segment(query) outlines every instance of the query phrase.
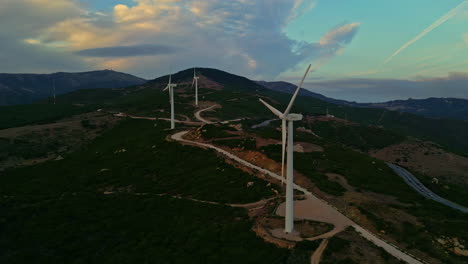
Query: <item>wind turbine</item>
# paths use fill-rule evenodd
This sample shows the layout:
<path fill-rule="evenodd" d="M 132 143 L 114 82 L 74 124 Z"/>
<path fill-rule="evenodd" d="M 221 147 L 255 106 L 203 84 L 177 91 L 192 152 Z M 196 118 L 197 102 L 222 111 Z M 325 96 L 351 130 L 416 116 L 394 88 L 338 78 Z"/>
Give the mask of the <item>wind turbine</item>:
<path fill-rule="evenodd" d="M 164 91 L 169 90 L 169 94 L 171 107 L 171 129 L 174 129 L 175 127 L 174 110 L 174 88 L 178 85 L 176 84 L 172 84 L 171 81 L 171 73 L 169 77 L 169 82 L 167 86 L 162 90 Z"/>
<path fill-rule="evenodd" d="M 196 76 L 196 70 L 194 67 L 194 75 L 192 84 L 192 88 L 193 87 L 195 83 L 195 105 L 198 106 L 198 81 L 199 77 Z"/>
<path fill-rule="evenodd" d="M 52 76 L 53 80 L 52 78 L 53 84 L 53 103 L 55 106 L 56 102 L 56 91 L 55 82 L 55 78 L 53 77 Z"/>
<path fill-rule="evenodd" d="M 285 232 L 289 233 L 293 232 L 294 226 L 294 193 L 293 183 L 294 185 L 293 176 L 293 122 L 302 120 L 303 116 L 300 114 L 289 113 L 296 98 L 311 67 L 311 65 L 309 65 L 303 77 L 301 82 L 294 93 L 285 111 L 282 113 L 278 110 L 261 99 L 259 99 L 266 107 L 282 120 L 282 176 L 284 179 L 284 157 L 286 145 L 286 139 L 287 141 L 287 167 L 286 197 L 285 220 Z"/>

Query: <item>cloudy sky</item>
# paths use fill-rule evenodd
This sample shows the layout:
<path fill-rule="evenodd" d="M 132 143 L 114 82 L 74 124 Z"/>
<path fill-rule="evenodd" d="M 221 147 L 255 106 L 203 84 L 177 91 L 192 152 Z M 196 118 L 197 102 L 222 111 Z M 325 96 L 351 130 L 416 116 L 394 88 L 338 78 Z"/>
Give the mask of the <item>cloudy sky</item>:
<path fill-rule="evenodd" d="M 307 80 L 306 88 L 336 98 L 360 101 L 382 101 L 391 99 L 422 98 L 433 96 L 468 98 L 468 1 L 456 0 L 431 1 L 423 0 L 397 0 L 387 1 L 365 0 L 171 0 L 0 0 L 0 72 L 17 73 L 47 73 L 59 71 L 83 71 L 99 69 L 114 69 L 150 79 L 167 73 L 195 66 L 218 68 L 254 79 L 296 81 L 310 62 L 314 70 Z"/>

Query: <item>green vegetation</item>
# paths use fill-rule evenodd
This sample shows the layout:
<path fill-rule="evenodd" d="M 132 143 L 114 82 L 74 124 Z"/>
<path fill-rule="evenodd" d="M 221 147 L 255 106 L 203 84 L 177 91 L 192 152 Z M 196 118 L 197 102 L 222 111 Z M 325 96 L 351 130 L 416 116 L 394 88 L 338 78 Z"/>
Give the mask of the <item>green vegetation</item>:
<path fill-rule="evenodd" d="M 313 123 L 310 129 L 328 141 L 338 144 L 344 144 L 344 145 L 356 148 L 362 151 L 368 151 L 372 149 L 379 149 L 402 142 L 406 137 L 375 126 L 371 126 L 341 123 L 332 121 L 328 122 L 322 122 L 318 121 Z"/>
<path fill-rule="evenodd" d="M 58 142 L 48 141 L 42 144 L 38 144 L 35 142 L 24 139 L 12 139 L 0 138 L 0 162 L 4 161 L 11 157 L 21 157 L 25 159 L 29 159 L 41 157 L 45 155 L 49 152 L 57 149 L 60 145 Z"/>
<path fill-rule="evenodd" d="M 39 124 L 50 123 L 63 118 L 95 110 L 95 109 L 89 107 L 85 107 L 66 104 L 59 104 L 55 105 L 51 104 L 32 104 L 28 105 L 0 106 L 0 129 L 3 129 L 33 124 Z"/>
<path fill-rule="evenodd" d="M 365 264 L 376 263 L 401 264 L 405 263 L 395 258 L 379 247 L 378 247 L 359 235 L 353 228 L 349 227 L 346 230 L 333 237 L 330 239 L 327 247 L 324 252 L 324 257 L 321 263 L 330 264 L 356 264 L 367 263 Z"/>
<path fill-rule="evenodd" d="M 32 195 L 46 195 L 55 193 L 86 192 L 101 192 L 106 191 L 182 195 L 204 200 L 236 203 L 253 202 L 274 194 L 267 186 L 265 182 L 227 164 L 213 152 L 194 147 L 180 145 L 176 142 L 167 142 L 165 139 L 169 132 L 164 130 L 168 126 L 167 122 L 153 122 L 145 120 L 129 120 L 123 122 L 101 136 L 82 150 L 66 156 L 64 160 L 58 161 L 53 161 L 30 167 L 8 171 L 0 178 L 0 193 L 7 195 L 27 194 Z M 247 182 L 256 182 L 251 188 L 246 189 Z"/>
<path fill-rule="evenodd" d="M 434 246 L 433 240 L 442 236 L 451 237 L 455 237 L 461 240 L 468 241 L 468 231 L 466 227 L 468 224 L 468 215 L 431 200 L 423 200 L 419 206 L 415 205 L 405 208 L 407 212 L 417 217 L 423 223 L 424 227 L 417 227 L 413 225 L 405 223 L 402 230 L 396 234 L 398 240 L 409 245 L 407 247 L 413 247 L 423 251 L 436 258 L 441 260 L 445 263 L 464 263 L 465 259 L 452 254 L 446 255 L 445 250 L 438 246 Z"/>
<path fill-rule="evenodd" d="M 240 148 L 246 150 L 256 150 L 256 142 L 255 138 L 249 137 L 241 137 L 243 138 L 229 139 L 225 139 L 215 140 L 213 143 L 217 144 L 215 145 L 219 145 L 226 146 L 232 148 Z"/>
<path fill-rule="evenodd" d="M 380 218 L 370 211 L 365 209 L 361 207 L 358 207 L 359 211 L 366 216 L 369 220 L 373 222 L 375 226 L 378 231 L 384 231 L 387 233 L 391 233 L 398 232 L 395 227 L 394 224 L 385 220 Z"/>
<path fill-rule="evenodd" d="M 432 141 L 441 145 L 450 151 L 458 153 L 462 155 L 468 156 L 468 140 L 466 136 L 468 132 L 468 121 L 445 119 L 432 119 L 408 113 L 403 113 L 379 109 L 365 108 L 359 108 L 343 107 L 334 114 L 343 118 L 346 112 L 349 120 L 365 124 L 381 126 L 398 134 L 411 136 L 426 140 Z"/>
<path fill-rule="evenodd" d="M 296 170 L 303 174 L 311 180 L 321 190 L 327 193 L 332 195 L 339 196 L 343 195 L 346 189 L 336 182 L 332 181 L 325 175 L 322 173 L 326 173 L 328 171 L 323 171 L 321 172 L 317 171 L 317 165 L 316 161 L 317 153 L 294 153 L 294 159 L 295 157 L 294 165 Z M 281 145 L 270 145 L 262 148 L 262 150 L 271 158 L 278 162 L 281 162 Z"/>
<path fill-rule="evenodd" d="M 286 262 L 286 264 L 299 264 L 299 263 L 303 264 L 310 263 L 310 261 L 311 255 L 320 244 L 321 240 L 310 241 L 304 240 L 297 243 L 296 244 Z"/>
<path fill-rule="evenodd" d="M 128 194 L 105 195 L 85 194 L 55 194 L 54 196 L 34 197 L 29 196 L 10 198 L 0 198 L 0 249 L 0 263 L 158 263 L 285 263 L 290 251 L 263 242 L 250 229 L 252 224 L 243 209 L 237 209 L 219 205 L 205 204 L 197 202 L 151 195 L 139 196 Z"/>
<path fill-rule="evenodd" d="M 253 233 L 245 210 L 191 200 L 195 199 L 218 202 L 241 203 L 256 201 L 274 194 L 265 182 L 227 164 L 213 152 L 164 140 L 168 136 L 167 122 L 153 122 L 145 120 L 125 120 L 79 151 L 66 156 L 64 160 L 47 162 L 39 165 L 5 171 L 0 179 L 0 259 L 0 263 L 116 263 L 285 263 L 289 258 L 290 251 L 265 243 Z M 246 188 L 247 182 L 256 182 L 251 188 Z M 171 196 L 184 197 L 179 199 Z"/>
<path fill-rule="evenodd" d="M 434 182 L 432 178 L 427 175 L 424 175 L 420 173 L 410 170 L 412 174 L 416 177 L 428 188 L 435 193 L 442 197 L 446 199 L 464 206 L 468 208 L 468 197 L 467 186 L 464 184 L 457 184 L 449 182 L 443 179 L 437 179 L 438 183 Z M 458 176 L 461 180 L 463 175 L 452 175 L 452 177 L 457 178 Z"/>
<path fill-rule="evenodd" d="M 237 131 L 233 128 L 228 126 L 229 125 L 213 124 L 207 124 L 201 127 L 201 136 L 205 139 L 225 138 L 230 137 L 234 137 L 237 136 L 227 132 L 228 131 Z"/>

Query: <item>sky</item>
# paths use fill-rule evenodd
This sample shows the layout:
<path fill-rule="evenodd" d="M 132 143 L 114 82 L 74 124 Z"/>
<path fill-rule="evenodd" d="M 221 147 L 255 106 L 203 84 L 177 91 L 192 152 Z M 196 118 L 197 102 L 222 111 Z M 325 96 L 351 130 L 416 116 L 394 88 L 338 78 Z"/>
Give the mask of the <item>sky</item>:
<path fill-rule="evenodd" d="M 331 97 L 362 102 L 371 102 L 410 98 L 449 97 L 468 98 L 468 0 L 398 0 L 386 1 L 364 0 L 118 0 L 0 0 L 0 73 L 48 73 L 60 71 L 70 72 L 111 69 L 149 79 L 195 66 L 216 68 L 258 80 L 298 82 L 308 64 L 312 64 L 312 70 L 304 86 L 308 89 Z"/>

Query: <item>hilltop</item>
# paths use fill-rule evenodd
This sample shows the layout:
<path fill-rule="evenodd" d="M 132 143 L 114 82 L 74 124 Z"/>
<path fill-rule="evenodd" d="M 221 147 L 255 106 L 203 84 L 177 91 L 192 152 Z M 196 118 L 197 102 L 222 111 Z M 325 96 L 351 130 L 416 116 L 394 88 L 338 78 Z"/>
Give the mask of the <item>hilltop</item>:
<path fill-rule="evenodd" d="M 56 94 L 63 94 L 82 89 L 93 88 L 120 88 L 144 83 L 146 80 L 124 73 L 117 72 L 110 70 L 95 71 L 76 73 L 59 72 L 50 74 L 0 74 L 0 105 L 28 104 L 43 98 L 51 97 L 55 84 Z"/>

